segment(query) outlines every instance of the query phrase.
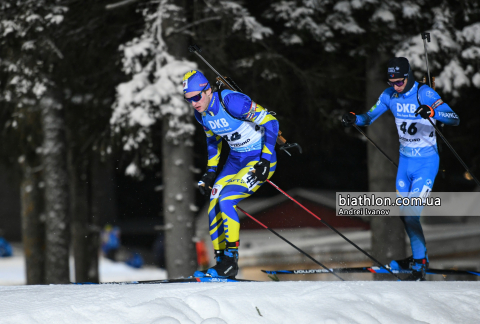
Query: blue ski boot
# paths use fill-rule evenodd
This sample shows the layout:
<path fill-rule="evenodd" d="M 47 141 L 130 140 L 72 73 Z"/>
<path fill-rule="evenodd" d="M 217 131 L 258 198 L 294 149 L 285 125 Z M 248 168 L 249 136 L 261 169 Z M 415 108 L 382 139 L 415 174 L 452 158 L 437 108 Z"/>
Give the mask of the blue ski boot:
<path fill-rule="evenodd" d="M 390 269 L 395 270 L 409 270 L 413 269 L 415 262 L 412 255 L 408 257 L 400 260 L 392 260 L 389 265 Z M 428 270 L 429 262 L 428 255 L 426 255 L 426 267 Z M 422 260 L 424 259 L 420 259 L 418 260 Z"/>
<path fill-rule="evenodd" d="M 216 264 L 217 266 L 223 260 L 224 256 L 224 250 L 214 250 L 214 252 Z M 208 269 L 206 270 L 197 270 L 193 275 L 194 277 L 201 278 L 208 276 L 207 273 Z"/>
<path fill-rule="evenodd" d="M 425 258 L 423 259 L 413 259 L 414 263 L 412 265 L 412 273 L 408 277 L 403 280 L 405 281 L 425 281 L 426 270 L 428 265 L 427 259 Z"/>
<path fill-rule="evenodd" d="M 207 270 L 207 276 L 218 278 L 227 278 L 234 279 L 238 272 L 238 259 L 239 257 L 238 252 L 238 248 L 239 242 L 227 242 L 227 249 L 225 250 L 223 259 L 213 267 Z"/>

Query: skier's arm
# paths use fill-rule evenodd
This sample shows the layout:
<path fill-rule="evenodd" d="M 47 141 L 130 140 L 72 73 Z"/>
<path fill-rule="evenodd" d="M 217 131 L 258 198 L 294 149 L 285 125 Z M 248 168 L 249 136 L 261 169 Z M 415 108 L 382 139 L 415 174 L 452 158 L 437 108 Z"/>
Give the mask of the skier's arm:
<path fill-rule="evenodd" d="M 270 161 L 274 150 L 279 129 L 279 124 L 275 117 L 269 113 L 266 109 L 257 104 L 256 105 L 255 110 L 255 114 L 252 120 L 255 124 L 264 127 L 265 133 L 265 141 L 262 150 L 262 158 Z"/>
<path fill-rule="evenodd" d="M 456 126 L 458 126 L 460 122 L 460 119 L 456 113 L 445 103 L 444 103 L 438 107 L 435 111 L 435 116 L 434 114 L 433 119 L 435 119 L 447 125 Z"/>
<path fill-rule="evenodd" d="M 216 135 L 207 127 L 203 124 L 201 116 L 196 110 L 195 112 L 195 117 L 200 124 L 202 125 L 206 135 L 207 147 L 208 160 L 207 167 L 207 171 L 211 171 L 216 172 L 217 167 L 219 163 L 220 156 L 222 147 L 222 139 L 220 136 Z"/>
<path fill-rule="evenodd" d="M 423 105 L 427 105 L 430 109 L 431 112 L 433 108 L 433 117 L 431 113 L 430 113 L 430 117 L 443 123 L 447 125 L 456 126 L 460 124 L 460 120 L 457 114 L 449 107 L 447 103 L 443 102 L 443 101 L 436 91 L 431 88 L 427 86 L 423 86 L 420 90 L 420 100 Z"/>
<path fill-rule="evenodd" d="M 279 124 L 275 117 L 262 107 L 254 102 L 247 96 L 241 93 L 230 92 L 226 95 L 223 98 L 226 107 L 232 116 L 239 119 L 252 122 L 259 126 L 264 127 L 265 133 L 265 141 L 262 150 L 262 158 L 270 161 L 275 146 L 279 128 Z"/>
<path fill-rule="evenodd" d="M 380 96 L 378 100 L 374 106 L 366 113 L 356 116 L 356 125 L 361 126 L 368 126 L 372 124 L 376 119 L 389 109 L 388 104 L 390 100 L 390 96 L 384 92 Z"/>

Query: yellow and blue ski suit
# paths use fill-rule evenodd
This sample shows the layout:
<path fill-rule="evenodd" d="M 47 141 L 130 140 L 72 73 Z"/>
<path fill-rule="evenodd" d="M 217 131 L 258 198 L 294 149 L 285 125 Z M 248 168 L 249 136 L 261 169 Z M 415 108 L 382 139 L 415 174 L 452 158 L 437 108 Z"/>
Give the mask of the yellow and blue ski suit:
<path fill-rule="evenodd" d="M 278 122 L 274 116 L 261 106 L 253 101 L 245 94 L 229 90 L 224 90 L 220 92 L 214 92 L 208 108 L 202 113 L 195 111 L 195 116 L 197 120 L 203 127 L 207 137 L 208 160 L 207 171 L 216 171 L 222 148 L 222 138 L 230 145 L 230 153 L 224 166 L 217 177 L 211 193 L 208 211 L 210 236 L 215 250 L 222 250 L 226 248 L 226 242 L 233 243 L 239 241 L 240 222 L 236 209 L 237 203 L 255 193 L 264 182 L 258 182 L 249 171 L 262 158 L 270 161 L 270 172 L 268 178 L 272 176 L 276 169 L 277 160 L 274 148 L 279 128 Z"/>

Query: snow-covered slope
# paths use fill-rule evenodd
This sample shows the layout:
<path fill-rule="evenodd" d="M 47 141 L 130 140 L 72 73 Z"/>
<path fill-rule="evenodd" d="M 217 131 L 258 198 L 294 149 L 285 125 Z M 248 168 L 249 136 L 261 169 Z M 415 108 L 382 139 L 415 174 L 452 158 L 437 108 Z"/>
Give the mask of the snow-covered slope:
<path fill-rule="evenodd" d="M 99 263 L 99 272 L 100 280 L 104 282 L 117 281 L 125 281 L 154 280 L 165 279 L 167 276 L 166 270 L 147 266 L 140 269 L 133 268 L 121 262 L 115 262 L 100 256 Z M 0 258 L 0 285 L 21 285 L 26 284 L 26 278 L 25 259 L 21 250 L 17 249 L 13 257 L 4 258 Z M 72 257 L 70 263 L 70 273 L 71 281 L 75 281 L 74 274 L 74 262 Z"/>
<path fill-rule="evenodd" d="M 50 286 L 0 286 L 0 323 L 16 324 L 43 323 L 53 324 L 102 323 L 135 323 L 162 324 L 191 323 L 207 324 L 234 323 L 349 323 L 480 323 L 480 282 L 302 282 L 197 283 L 158 284 L 142 285 L 98 285 L 78 286 L 74 285 Z"/>

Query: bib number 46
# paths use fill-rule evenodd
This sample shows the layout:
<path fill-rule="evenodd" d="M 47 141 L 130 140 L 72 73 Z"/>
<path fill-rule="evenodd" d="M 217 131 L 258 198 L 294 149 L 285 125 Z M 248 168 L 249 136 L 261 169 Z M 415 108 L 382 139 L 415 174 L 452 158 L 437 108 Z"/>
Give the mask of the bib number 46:
<path fill-rule="evenodd" d="M 404 134 L 408 132 L 408 134 L 412 135 L 412 136 L 416 134 L 418 130 L 416 127 L 416 124 L 418 123 L 411 123 L 407 130 L 407 122 L 403 122 L 400 126 L 399 128 L 403 133 Z"/>

